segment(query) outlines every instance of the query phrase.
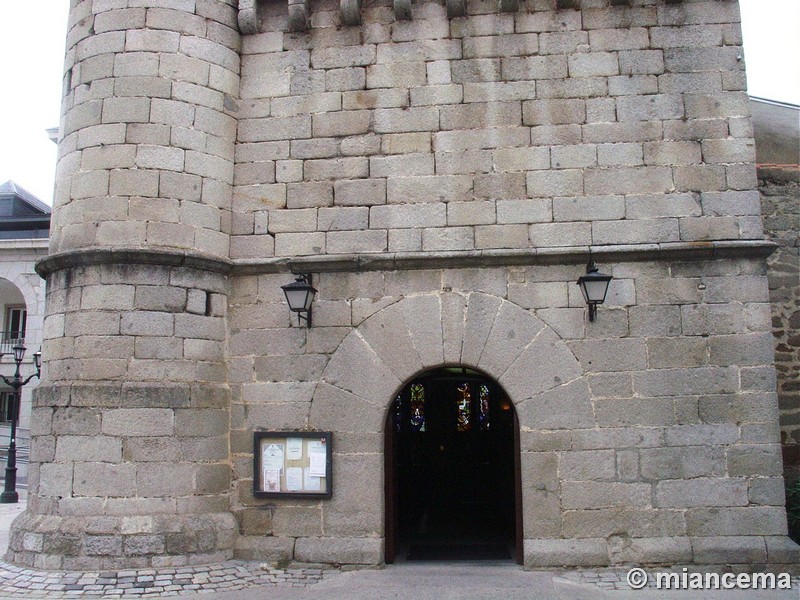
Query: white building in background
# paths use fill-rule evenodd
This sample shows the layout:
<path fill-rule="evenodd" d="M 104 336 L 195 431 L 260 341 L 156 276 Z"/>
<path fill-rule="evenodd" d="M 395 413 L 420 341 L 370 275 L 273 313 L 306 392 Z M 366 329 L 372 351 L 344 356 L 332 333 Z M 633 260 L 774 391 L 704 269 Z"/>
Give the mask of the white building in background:
<path fill-rule="evenodd" d="M 0 185 L 0 312 L 2 323 L 0 338 L 0 373 L 10 378 L 14 375 L 15 367 L 12 348 L 21 343 L 28 349 L 22 367 L 22 375 L 27 376 L 33 372 L 32 354 L 41 347 L 45 297 L 45 282 L 34 270 L 35 262 L 47 254 L 49 236 L 50 208 L 30 193 L 12 181 Z M 21 446 L 27 446 L 31 407 L 31 391 L 39 383 L 35 377 L 23 390 L 19 419 L 19 437 Z M 5 447 L 9 427 L 12 389 L 0 382 L 0 447 Z"/>

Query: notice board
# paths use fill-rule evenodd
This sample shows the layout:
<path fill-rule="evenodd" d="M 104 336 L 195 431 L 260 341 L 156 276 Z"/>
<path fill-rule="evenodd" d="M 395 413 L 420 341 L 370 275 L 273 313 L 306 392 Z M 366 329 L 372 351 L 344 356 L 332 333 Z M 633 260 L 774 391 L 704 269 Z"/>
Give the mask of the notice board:
<path fill-rule="evenodd" d="M 254 433 L 254 497 L 316 497 L 329 498 L 332 494 L 332 455 L 331 432 L 276 432 L 260 431 Z"/>

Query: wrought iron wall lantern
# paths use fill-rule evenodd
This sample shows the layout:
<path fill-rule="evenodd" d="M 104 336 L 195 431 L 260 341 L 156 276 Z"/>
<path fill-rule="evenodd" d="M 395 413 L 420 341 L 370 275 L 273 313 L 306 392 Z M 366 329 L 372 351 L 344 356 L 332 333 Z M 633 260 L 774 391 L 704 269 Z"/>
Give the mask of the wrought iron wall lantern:
<path fill-rule="evenodd" d="M 297 274 L 295 281 L 282 287 L 291 311 L 298 313 L 298 325 L 301 320 L 305 320 L 308 327 L 312 325 L 312 305 L 313 299 L 317 291 L 311 284 L 311 274 Z"/>
<path fill-rule="evenodd" d="M 600 273 L 591 259 L 586 268 L 586 274 L 580 277 L 577 282 L 580 287 L 585 300 L 589 308 L 589 320 L 594 321 L 597 305 L 604 303 L 610 282 L 613 276 Z"/>

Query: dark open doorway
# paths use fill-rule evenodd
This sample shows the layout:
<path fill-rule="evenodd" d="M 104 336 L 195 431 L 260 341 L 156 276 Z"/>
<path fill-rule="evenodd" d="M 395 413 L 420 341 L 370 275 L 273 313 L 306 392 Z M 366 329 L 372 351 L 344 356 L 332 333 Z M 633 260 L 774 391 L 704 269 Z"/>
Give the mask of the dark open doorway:
<path fill-rule="evenodd" d="M 490 378 L 476 371 L 463 368 L 443 368 L 420 375 L 403 388 L 390 408 L 386 425 L 386 563 L 400 560 L 512 560 L 522 563 L 521 504 L 518 425 L 513 405 L 500 387 Z"/>

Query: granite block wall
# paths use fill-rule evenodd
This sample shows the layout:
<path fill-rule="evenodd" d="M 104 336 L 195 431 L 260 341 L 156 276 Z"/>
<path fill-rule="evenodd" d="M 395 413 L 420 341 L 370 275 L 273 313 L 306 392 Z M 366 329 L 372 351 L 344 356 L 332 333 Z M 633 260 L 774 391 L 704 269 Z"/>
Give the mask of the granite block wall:
<path fill-rule="evenodd" d="M 784 564 L 795 560 L 797 548 L 787 541 L 766 258 L 775 247 L 763 236 L 737 2 L 640 0 L 403 2 L 210 0 L 73 0 L 68 35 L 59 170 L 50 256 L 38 264 L 48 283 L 44 380 L 34 402 L 30 508 L 13 526 L 9 560 L 43 568 L 90 569 L 213 562 L 227 557 L 377 565 L 385 559 L 384 430 L 388 408 L 404 384 L 425 370 L 453 364 L 478 369 L 497 381 L 514 404 L 520 424 L 524 564 L 529 567 L 628 563 Z M 252 488 L 254 430 L 332 430 L 336 487 L 331 500 L 254 499 Z M 312 274 L 317 289 L 313 327 L 297 326 L 279 289 L 297 272 Z M 615 277 L 607 301 L 591 323 L 576 281 L 592 258 Z"/>
<path fill-rule="evenodd" d="M 765 230 L 779 246 L 769 259 L 768 273 L 772 306 L 773 329 L 775 340 L 778 398 L 781 411 L 781 424 L 787 482 L 791 484 L 797 481 L 800 459 L 797 418 L 800 399 L 800 341 L 798 335 L 800 324 L 800 253 L 797 233 L 800 228 L 800 188 L 796 169 L 774 169 L 764 168 L 759 172 Z"/>
<path fill-rule="evenodd" d="M 293 257 L 307 255 L 422 251 L 429 252 L 761 238 L 761 229 L 738 10 L 735 2 L 635 3 L 610 8 L 603 2 L 583 2 L 581 10 L 555 10 L 551 2 L 532 3 L 510 14 L 482 2 L 467 3 L 467 16 L 450 19 L 447 6 L 432 1 L 413 5 L 411 21 L 397 20 L 390 3 L 365 3 L 360 27 L 341 27 L 338 2 L 315 2 L 308 32 L 288 32 L 281 3 L 260 3 L 259 33 L 243 37 L 241 94 L 233 203 L 232 258 Z"/>
<path fill-rule="evenodd" d="M 229 316 L 235 334 L 231 336 L 232 442 L 235 496 L 232 504 L 243 528 L 236 550 L 245 558 L 268 556 L 276 560 L 309 559 L 309 544 L 333 562 L 379 563 L 383 560 L 383 427 L 392 401 L 403 384 L 426 369 L 446 364 L 478 368 L 498 381 L 513 402 L 520 421 L 525 564 L 530 567 L 628 562 L 741 562 L 735 551 L 714 554 L 730 542 L 751 548 L 754 562 L 781 562 L 786 524 L 769 315 L 769 293 L 762 263 L 749 260 L 620 263 L 611 265 L 614 278 L 608 301 L 591 324 L 575 281 L 583 265 L 401 271 L 321 274 L 314 328 L 297 327 L 283 307 L 278 288 L 286 276 L 256 275 L 237 279 Z M 252 496 L 252 431 L 265 424 L 279 428 L 334 431 L 334 478 L 337 482 L 333 500 L 261 500 Z"/>

